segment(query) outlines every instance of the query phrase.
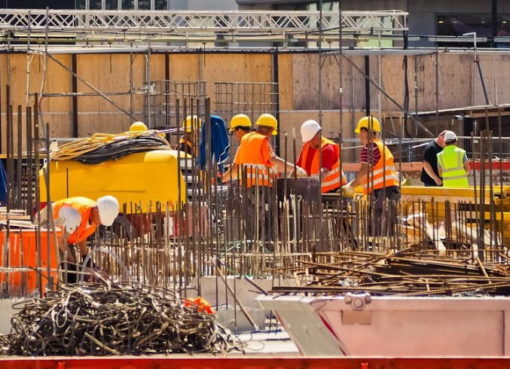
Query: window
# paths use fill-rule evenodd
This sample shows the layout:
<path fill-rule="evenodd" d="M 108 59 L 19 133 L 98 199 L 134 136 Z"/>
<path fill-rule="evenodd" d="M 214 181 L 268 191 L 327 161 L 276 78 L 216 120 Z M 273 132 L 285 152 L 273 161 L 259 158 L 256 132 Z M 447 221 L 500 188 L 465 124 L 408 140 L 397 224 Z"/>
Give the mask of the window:
<path fill-rule="evenodd" d="M 167 0 L 155 0 L 155 9 L 158 10 L 166 10 L 168 9 L 168 5 Z"/>
<path fill-rule="evenodd" d="M 108 10 L 117 10 L 118 8 L 118 1 L 116 0 L 105 0 L 105 9 Z"/>
<path fill-rule="evenodd" d="M 122 0 L 122 9 L 125 10 L 130 10 L 134 9 L 134 0 Z"/>

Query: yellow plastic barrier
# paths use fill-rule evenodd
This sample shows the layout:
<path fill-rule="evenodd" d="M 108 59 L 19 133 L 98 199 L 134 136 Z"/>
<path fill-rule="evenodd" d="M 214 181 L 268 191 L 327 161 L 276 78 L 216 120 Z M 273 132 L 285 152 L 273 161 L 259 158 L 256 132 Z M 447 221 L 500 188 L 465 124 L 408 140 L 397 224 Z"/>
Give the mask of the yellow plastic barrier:
<path fill-rule="evenodd" d="M 51 161 L 50 166 L 50 195 L 52 201 L 74 196 L 83 196 L 96 200 L 99 196 L 110 195 L 115 196 L 121 204 L 127 204 L 127 214 L 134 212 L 135 204 L 141 204 L 142 208 L 138 208 L 137 211 L 149 212 L 148 205 L 152 202 L 152 211 L 156 210 L 154 204 L 157 200 L 162 203 L 163 209 L 167 202 L 175 208 L 180 200 L 183 205 L 186 201 L 186 185 L 183 177 L 178 168 L 177 157 L 177 152 L 173 150 L 155 150 L 146 152 L 131 154 L 120 159 L 108 161 L 98 164 L 83 164 L 74 160 Z M 40 172 L 40 190 L 41 202 L 46 202 L 46 189 L 43 171 Z"/>

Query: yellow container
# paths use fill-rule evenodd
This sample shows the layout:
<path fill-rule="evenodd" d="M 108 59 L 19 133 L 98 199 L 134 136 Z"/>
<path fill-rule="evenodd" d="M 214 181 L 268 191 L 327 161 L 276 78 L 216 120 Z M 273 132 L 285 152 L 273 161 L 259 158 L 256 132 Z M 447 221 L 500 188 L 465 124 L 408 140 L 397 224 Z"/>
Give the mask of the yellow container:
<path fill-rule="evenodd" d="M 50 190 L 51 202 L 73 196 L 83 196 L 96 200 L 99 196 L 110 195 L 115 196 L 121 205 L 127 204 L 127 215 L 135 211 L 135 205 L 142 205 L 137 211 L 149 212 L 149 203 L 153 203 L 151 211 L 155 211 L 155 202 L 161 202 L 164 211 L 167 202 L 174 210 L 180 201 L 183 205 L 186 201 L 186 184 L 177 164 L 177 151 L 171 150 L 154 150 L 146 152 L 131 154 L 120 159 L 108 161 L 98 164 L 83 164 L 77 161 L 70 160 L 50 162 Z M 46 202 L 46 189 L 44 176 L 41 170 L 40 177 L 40 194 L 41 202 Z"/>

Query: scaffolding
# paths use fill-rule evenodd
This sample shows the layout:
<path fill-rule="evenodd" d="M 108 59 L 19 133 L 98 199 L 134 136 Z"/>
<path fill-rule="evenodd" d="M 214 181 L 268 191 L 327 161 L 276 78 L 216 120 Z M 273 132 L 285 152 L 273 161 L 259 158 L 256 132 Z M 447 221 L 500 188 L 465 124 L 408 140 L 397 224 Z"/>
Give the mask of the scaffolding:
<path fill-rule="evenodd" d="M 0 9 L 0 29 L 4 43 L 14 40 L 18 42 L 26 41 L 30 37 L 34 39 L 45 37 L 51 41 L 66 42 L 83 42 L 102 41 L 106 42 L 147 41 L 174 42 L 181 41 L 186 43 L 203 41 L 210 42 L 225 40 L 220 46 L 241 41 L 281 41 L 300 35 L 308 40 L 314 41 L 320 22 L 322 34 L 334 36 L 339 27 L 345 32 L 360 35 L 399 34 L 407 30 L 407 12 L 393 10 L 389 11 L 359 11 L 343 12 L 340 19 L 338 12 L 298 11 L 141 11 L 113 10 L 109 11 L 73 10 L 5 9 Z"/>

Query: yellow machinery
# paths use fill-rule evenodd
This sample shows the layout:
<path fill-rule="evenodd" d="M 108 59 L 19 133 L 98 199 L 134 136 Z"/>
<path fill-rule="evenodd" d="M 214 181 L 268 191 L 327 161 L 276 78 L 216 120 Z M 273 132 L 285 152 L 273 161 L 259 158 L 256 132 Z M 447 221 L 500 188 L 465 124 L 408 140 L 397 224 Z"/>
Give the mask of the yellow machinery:
<path fill-rule="evenodd" d="M 503 240 L 508 244 L 510 241 L 510 186 L 504 186 L 494 185 L 491 190 L 487 185 L 483 191 L 483 208 L 480 208 L 481 200 L 480 191 L 480 187 L 458 188 L 430 187 L 416 186 L 401 186 L 401 199 L 404 206 L 409 212 L 409 207 L 415 205 L 424 204 L 428 219 L 445 219 L 452 214 L 446 214 L 448 208 L 450 213 L 456 212 L 467 219 L 478 219 L 482 213 L 487 229 L 491 220 L 500 225 L 497 230 L 502 233 Z"/>
<path fill-rule="evenodd" d="M 50 197 L 52 201 L 74 196 L 83 196 L 93 199 L 106 195 L 112 195 L 116 197 L 121 205 L 127 204 L 127 214 L 133 213 L 136 207 L 137 212 L 147 212 L 155 210 L 155 202 L 160 202 L 163 210 L 169 204 L 171 210 L 176 210 L 179 200 L 183 205 L 186 201 L 186 184 L 182 175 L 178 168 L 177 150 L 154 150 L 145 152 L 131 154 L 116 160 L 111 160 L 98 164 L 83 164 L 77 161 L 72 160 L 50 161 Z M 46 186 L 42 170 L 40 176 L 41 202 L 47 202 Z M 152 203 L 152 209 L 148 208 Z"/>

